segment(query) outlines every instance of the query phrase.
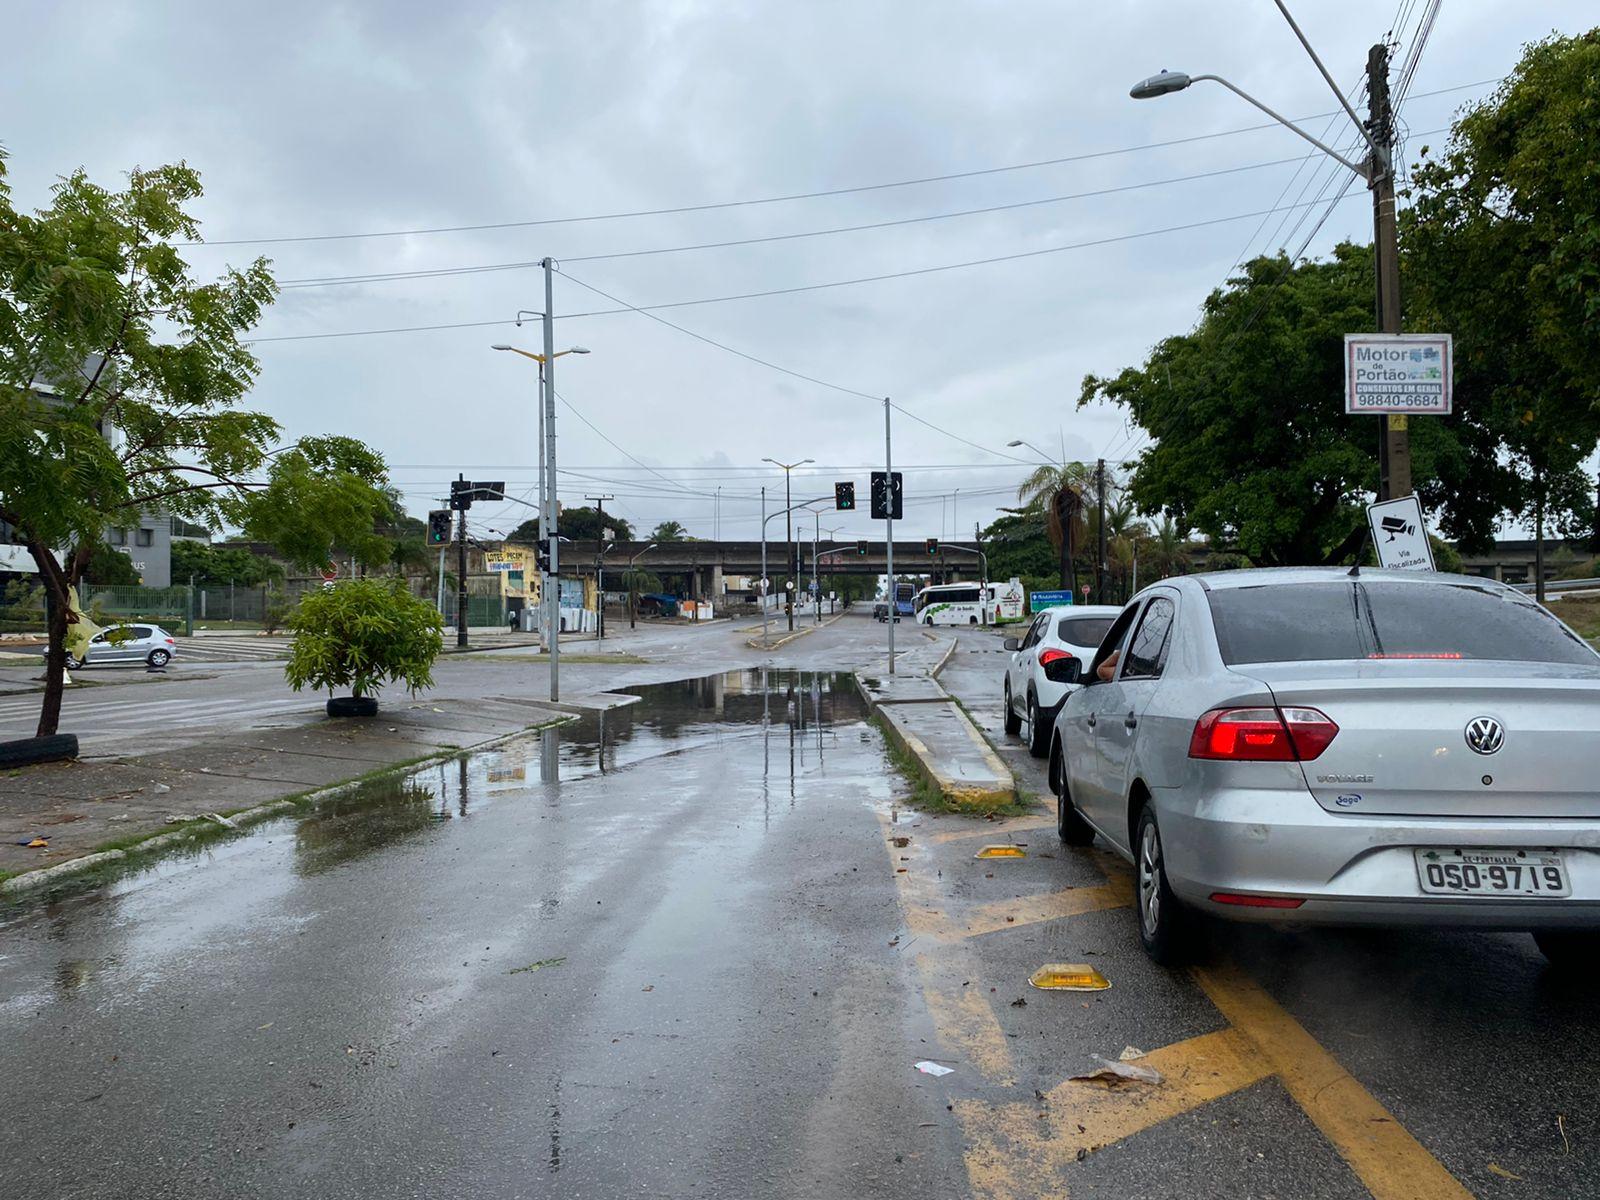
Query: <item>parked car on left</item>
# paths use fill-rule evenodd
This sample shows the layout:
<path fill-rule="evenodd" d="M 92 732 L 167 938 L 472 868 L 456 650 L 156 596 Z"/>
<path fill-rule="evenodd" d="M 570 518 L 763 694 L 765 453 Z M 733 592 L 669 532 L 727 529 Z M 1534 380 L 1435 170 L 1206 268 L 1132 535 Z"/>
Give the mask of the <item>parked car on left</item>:
<path fill-rule="evenodd" d="M 69 654 L 67 658 L 68 668 L 76 669 L 89 663 L 140 662 L 155 668 L 163 667 L 174 657 L 176 650 L 175 640 L 168 632 L 158 626 L 143 624 L 127 624 L 104 629 L 92 638 L 84 657 L 79 658 Z"/>

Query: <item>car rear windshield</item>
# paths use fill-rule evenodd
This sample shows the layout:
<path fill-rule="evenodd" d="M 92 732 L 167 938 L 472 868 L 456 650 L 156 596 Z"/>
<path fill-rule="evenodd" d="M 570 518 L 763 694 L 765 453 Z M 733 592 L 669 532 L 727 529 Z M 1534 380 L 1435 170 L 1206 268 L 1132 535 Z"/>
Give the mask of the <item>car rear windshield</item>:
<path fill-rule="evenodd" d="M 1221 588 L 1207 592 L 1224 662 L 1231 664 L 1269 662 L 1368 659 L 1500 660 L 1600 665 L 1594 652 L 1539 606 L 1500 589 L 1469 584 L 1370 582 L 1350 580 Z"/>
<path fill-rule="evenodd" d="M 1097 648 L 1101 644 L 1115 617 L 1065 617 L 1060 620 L 1057 629 L 1059 639 L 1072 645 Z"/>

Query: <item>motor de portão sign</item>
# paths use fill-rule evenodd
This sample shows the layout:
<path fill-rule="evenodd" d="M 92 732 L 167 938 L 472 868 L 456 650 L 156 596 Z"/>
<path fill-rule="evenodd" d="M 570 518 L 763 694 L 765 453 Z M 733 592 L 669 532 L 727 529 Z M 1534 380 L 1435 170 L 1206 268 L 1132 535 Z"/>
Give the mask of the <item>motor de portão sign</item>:
<path fill-rule="evenodd" d="M 1345 384 L 1345 406 L 1347 414 L 1417 414 L 1448 415 L 1453 409 L 1453 348 L 1451 334 L 1346 334 L 1344 348 Z"/>

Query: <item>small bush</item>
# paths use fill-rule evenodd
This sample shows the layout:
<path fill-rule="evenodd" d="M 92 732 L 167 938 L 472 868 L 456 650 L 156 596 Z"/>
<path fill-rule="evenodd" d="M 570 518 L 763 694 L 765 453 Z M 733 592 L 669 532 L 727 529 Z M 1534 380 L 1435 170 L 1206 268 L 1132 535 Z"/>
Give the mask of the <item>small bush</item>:
<path fill-rule="evenodd" d="M 387 682 L 401 682 L 413 693 L 432 685 L 431 666 L 442 649 L 442 620 L 433 606 L 412 596 L 400 579 L 363 578 L 345 581 L 305 595 L 287 623 L 296 636 L 284 674 L 295 691 L 307 686 L 320 690 L 348 689 L 356 697 L 373 695 Z"/>

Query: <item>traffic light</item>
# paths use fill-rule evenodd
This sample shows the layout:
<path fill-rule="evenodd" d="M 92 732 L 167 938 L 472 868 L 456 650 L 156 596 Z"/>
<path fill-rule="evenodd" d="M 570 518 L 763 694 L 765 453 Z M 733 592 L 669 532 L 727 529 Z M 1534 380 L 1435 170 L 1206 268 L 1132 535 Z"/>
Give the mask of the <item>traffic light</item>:
<path fill-rule="evenodd" d="M 938 553 L 939 549 L 939 539 L 930 537 L 925 540 L 926 552 L 930 555 L 934 555 Z"/>
<path fill-rule="evenodd" d="M 871 473 L 871 510 L 870 514 L 873 519 L 901 519 L 903 515 L 902 475 L 898 472 L 891 473 L 875 471 Z"/>
<path fill-rule="evenodd" d="M 451 539 L 451 514 L 449 510 L 431 510 L 428 515 L 428 539 L 430 544 L 438 545 L 448 543 Z"/>
<path fill-rule="evenodd" d="M 855 493 L 853 480 L 835 483 L 835 494 L 836 510 L 843 511 L 853 511 L 855 507 Z"/>
<path fill-rule="evenodd" d="M 869 541 L 865 539 L 859 539 L 856 544 L 856 552 L 859 556 L 866 557 L 869 553 Z"/>

